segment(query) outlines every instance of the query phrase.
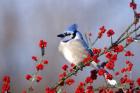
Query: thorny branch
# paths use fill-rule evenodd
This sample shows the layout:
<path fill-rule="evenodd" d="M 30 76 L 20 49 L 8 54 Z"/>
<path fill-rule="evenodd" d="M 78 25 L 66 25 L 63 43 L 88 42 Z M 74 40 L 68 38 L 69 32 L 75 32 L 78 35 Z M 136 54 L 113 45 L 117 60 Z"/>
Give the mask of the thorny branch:
<path fill-rule="evenodd" d="M 64 82 L 65 82 L 65 80 L 74 75 L 78 73 L 77 72 L 81 70 L 80 68 L 81 68 L 84 69 L 83 68 L 87 65 L 85 64 L 83 65 L 80 66 L 82 67 L 78 68 L 78 67 L 75 68 L 73 72 L 69 73 L 68 74 L 66 77 L 62 78 L 62 80 L 56 84 L 53 88 L 54 89 L 55 89 L 59 86 Z M 140 26 L 138 26 L 138 27 L 131 32 L 130 32 L 123 38 L 121 38 L 119 37 L 116 42 L 111 45 L 107 50 L 108 51 L 115 45 L 117 45 L 121 43 L 127 38 L 134 33 L 140 29 Z M 131 28 L 133 24 L 132 24 L 126 29 L 125 33 L 124 33 L 120 36 L 124 36 L 126 33 L 127 32 L 128 32 L 130 28 Z M 100 56 L 104 54 L 105 53 L 103 52 L 98 55 Z M 130 44 L 127 44 L 123 47 L 125 48 Z M 87 64 L 91 62 L 92 62 L 92 60 L 88 62 L 87 63 Z"/>

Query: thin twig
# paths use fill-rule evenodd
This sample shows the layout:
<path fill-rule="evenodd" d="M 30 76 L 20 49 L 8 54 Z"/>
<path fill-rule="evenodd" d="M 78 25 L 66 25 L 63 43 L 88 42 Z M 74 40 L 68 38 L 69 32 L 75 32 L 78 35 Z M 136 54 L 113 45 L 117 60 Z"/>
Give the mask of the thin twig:
<path fill-rule="evenodd" d="M 118 42 L 117 44 L 120 43 L 130 36 L 132 34 L 139 30 L 140 26 L 139 24 L 139 26 L 132 31 L 133 32 L 127 33 L 129 34 L 125 36 L 127 37 L 125 37 Z"/>
<path fill-rule="evenodd" d="M 91 44 L 92 48 L 96 42 L 97 42 L 99 38 L 97 37 L 93 43 Z"/>
<path fill-rule="evenodd" d="M 120 36 L 116 41 L 115 43 L 119 43 L 118 42 L 122 37 L 123 39 L 123 37 L 127 32 L 128 34 L 128 32 L 134 24 L 134 23 L 135 22 L 131 23 L 128 27 Z"/>
<path fill-rule="evenodd" d="M 111 35 L 111 46 L 113 43 L 113 39 Z"/>
<path fill-rule="evenodd" d="M 87 37 L 87 33 L 85 33 L 85 37 L 87 45 L 89 45 L 88 38 Z"/>

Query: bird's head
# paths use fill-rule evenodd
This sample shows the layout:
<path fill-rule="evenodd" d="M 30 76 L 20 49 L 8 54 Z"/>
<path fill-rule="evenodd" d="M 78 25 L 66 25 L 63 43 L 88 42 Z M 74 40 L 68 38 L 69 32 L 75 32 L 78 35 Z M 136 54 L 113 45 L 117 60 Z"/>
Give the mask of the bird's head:
<path fill-rule="evenodd" d="M 67 42 L 74 39 L 78 39 L 82 38 L 82 36 L 80 32 L 78 31 L 77 30 L 78 27 L 77 24 L 74 24 L 70 25 L 66 31 L 63 31 L 65 32 L 58 35 L 56 36 L 59 37 L 62 39 L 62 42 Z"/>

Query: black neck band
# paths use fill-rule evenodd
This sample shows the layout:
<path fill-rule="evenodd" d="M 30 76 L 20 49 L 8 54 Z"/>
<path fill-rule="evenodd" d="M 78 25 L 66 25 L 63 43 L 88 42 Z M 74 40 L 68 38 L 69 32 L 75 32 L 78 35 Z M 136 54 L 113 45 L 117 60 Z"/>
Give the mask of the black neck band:
<path fill-rule="evenodd" d="M 76 37 L 76 33 L 79 31 L 75 30 L 73 34 L 72 40 L 73 39 Z"/>

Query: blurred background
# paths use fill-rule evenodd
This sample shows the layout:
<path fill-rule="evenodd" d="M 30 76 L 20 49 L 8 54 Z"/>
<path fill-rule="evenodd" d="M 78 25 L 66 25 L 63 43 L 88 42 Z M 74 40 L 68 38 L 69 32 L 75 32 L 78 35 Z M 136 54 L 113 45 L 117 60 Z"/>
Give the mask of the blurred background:
<path fill-rule="evenodd" d="M 12 88 L 11 86 L 12 93 L 21 93 L 22 90 L 28 88 L 30 83 L 24 78 L 27 73 L 33 73 L 35 70 L 35 64 L 31 58 L 33 55 L 40 56 L 40 50 L 38 46 L 39 39 L 47 40 L 48 46 L 46 51 L 47 57 L 46 57 L 49 61 L 49 63 L 41 73 L 44 78 L 39 84 L 35 84 L 35 89 L 34 93 L 45 93 L 45 87 L 49 85 L 49 86 L 53 86 L 57 82 L 58 78 L 58 74 L 61 72 L 61 68 L 62 64 L 69 64 L 64 58 L 58 51 L 58 46 L 60 39 L 56 37 L 59 33 L 63 32 L 70 24 L 75 23 L 79 24 L 79 30 L 83 33 L 88 32 L 92 32 L 93 36 L 93 40 L 96 38 L 99 27 L 103 25 L 108 29 L 110 28 L 114 29 L 115 33 L 116 33 L 113 39 L 117 38 L 119 34 L 121 34 L 132 21 L 133 19 L 133 13 L 129 6 L 129 2 L 132 0 L 60 0 L 4 0 L 0 0 L 0 79 L 1 80 L 4 75 L 10 75 L 12 83 L 11 82 Z M 140 76 L 139 59 L 140 61 L 140 43 L 135 43 L 127 48 L 135 52 L 135 56 L 130 59 L 134 64 L 134 70 L 133 68 L 132 78 L 136 80 L 136 77 Z M 77 83 L 76 83 L 71 87 L 66 89 L 69 93 L 73 93 L 74 89 L 78 82 L 83 81 L 85 77 L 89 75 L 90 68 L 86 68 L 83 72 L 79 72 L 77 77 L 74 77 Z M 103 40 L 99 40 L 97 44 L 93 47 L 102 47 L 110 44 L 108 38 L 107 40 L 104 35 Z M 117 66 L 122 67 L 124 66 L 125 59 L 120 54 Z M 101 85 L 102 79 L 99 78 L 95 83 L 94 87 Z M 136 0 L 137 4 L 139 4 L 138 9 L 140 12 L 140 0 Z M 1 81 L 0 81 L 0 88 L 2 83 Z"/>

